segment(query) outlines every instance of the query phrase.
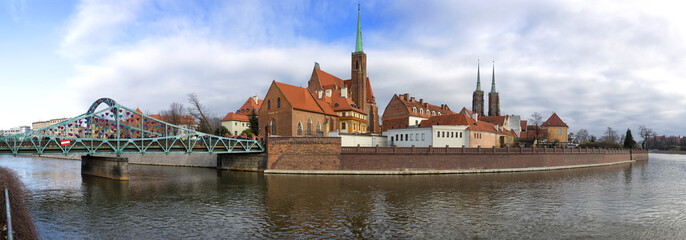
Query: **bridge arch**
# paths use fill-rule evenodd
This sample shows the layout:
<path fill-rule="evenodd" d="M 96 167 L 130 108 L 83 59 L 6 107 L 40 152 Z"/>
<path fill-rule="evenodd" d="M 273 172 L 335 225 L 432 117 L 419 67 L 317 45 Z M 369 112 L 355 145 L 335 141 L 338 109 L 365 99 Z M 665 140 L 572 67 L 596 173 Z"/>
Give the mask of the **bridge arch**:
<path fill-rule="evenodd" d="M 97 108 L 100 104 L 106 104 L 110 107 L 114 106 L 117 104 L 113 99 L 107 98 L 100 98 L 92 104 L 90 108 L 88 110 L 87 114 L 91 114 L 94 113 Z"/>

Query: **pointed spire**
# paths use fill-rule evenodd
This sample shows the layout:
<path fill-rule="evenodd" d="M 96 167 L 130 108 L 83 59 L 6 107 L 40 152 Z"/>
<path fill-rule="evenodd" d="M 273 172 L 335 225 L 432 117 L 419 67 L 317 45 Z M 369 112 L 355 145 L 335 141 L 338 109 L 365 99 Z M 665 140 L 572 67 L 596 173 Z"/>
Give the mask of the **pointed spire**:
<path fill-rule="evenodd" d="M 491 93 L 496 93 L 495 77 L 495 73 L 494 62 L 493 60 L 493 67 L 492 80 Z"/>
<path fill-rule="evenodd" d="M 361 31 L 360 14 L 360 6 L 358 3 L 358 15 L 357 30 L 356 45 L 355 49 L 355 53 L 359 52 L 363 52 L 362 41 Z"/>
<path fill-rule="evenodd" d="M 477 63 L 477 84 L 476 91 L 481 91 L 480 74 L 480 62 L 478 61 L 480 61 L 478 58 Z"/>

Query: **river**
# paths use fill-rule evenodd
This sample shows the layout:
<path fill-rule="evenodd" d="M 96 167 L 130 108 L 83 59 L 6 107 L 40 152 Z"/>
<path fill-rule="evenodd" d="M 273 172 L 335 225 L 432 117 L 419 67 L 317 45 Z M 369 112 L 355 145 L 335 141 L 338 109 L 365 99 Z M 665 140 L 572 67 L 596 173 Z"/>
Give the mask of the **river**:
<path fill-rule="evenodd" d="M 269 238 L 287 239 L 300 238 L 356 238 L 377 239 L 381 238 L 444 239 L 484 238 L 495 239 L 576 239 L 581 238 L 610 239 L 686 239 L 686 155 L 650 154 L 650 161 L 594 168 L 518 173 L 448 175 L 376 176 L 265 175 L 261 173 L 221 171 L 199 168 L 130 165 L 130 181 L 122 182 L 80 175 L 80 161 L 5 156 L 0 156 L 0 165 L 16 171 L 27 186 L 32 196 L 29 205 L 41 237 L 47 239 L 236 239 Z"/>

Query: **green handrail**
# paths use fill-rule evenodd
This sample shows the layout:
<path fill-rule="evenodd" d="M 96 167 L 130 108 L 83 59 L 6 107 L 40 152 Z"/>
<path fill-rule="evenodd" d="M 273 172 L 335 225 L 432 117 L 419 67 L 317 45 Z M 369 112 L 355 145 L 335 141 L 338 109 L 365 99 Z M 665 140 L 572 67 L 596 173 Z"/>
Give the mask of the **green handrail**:
<path fill-rule="evenodd" d="M 7 222 L 7 231 L 8 231 L 7 235 L 7 239 L 9 240 L 13 240 L 12 229 L 11 215 L 10 206 L 10 202 L 9 197 L 8 190 L 6 187 L 4 191 L 5 195 L 6 208 Z"/>

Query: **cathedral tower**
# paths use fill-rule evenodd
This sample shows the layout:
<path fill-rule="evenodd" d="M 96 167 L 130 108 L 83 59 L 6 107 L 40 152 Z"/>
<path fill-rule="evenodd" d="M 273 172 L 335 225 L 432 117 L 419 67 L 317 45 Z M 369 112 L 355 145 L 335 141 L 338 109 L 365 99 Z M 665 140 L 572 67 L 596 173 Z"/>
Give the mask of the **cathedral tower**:
<path fill-rule="evenodd" d="M 491 90 L 489 94 L 489 116 L 500 116 L 499 95 L 497 91 L 496 90 L 495 79 L 495 75 L 494 62 L 493 64 L 492 81 Z"/>
<path fill-rule="evenodd" d="M 484 93 L 481 89 L 480 78 L 480 65 L 478 61 L 477 74 L 477 85 L 476 89 L 473 94 L 472 107 L 472 112 L 477 113 L 481 116 L 485 115 L 484 114 Z"/>
<path fill-rule="evenodd" d="M 366 111 L 367 96 L 367 73 L 366 62 L 367 58 L 365 53 L 363 52 L 361 31 L 360 14 L 360 9 L 358 4 L 358 12 L 357 33 L 355 50 L 352 54 L 351 63 L 351 95 L 353 101 L 361 110 Z"/>

